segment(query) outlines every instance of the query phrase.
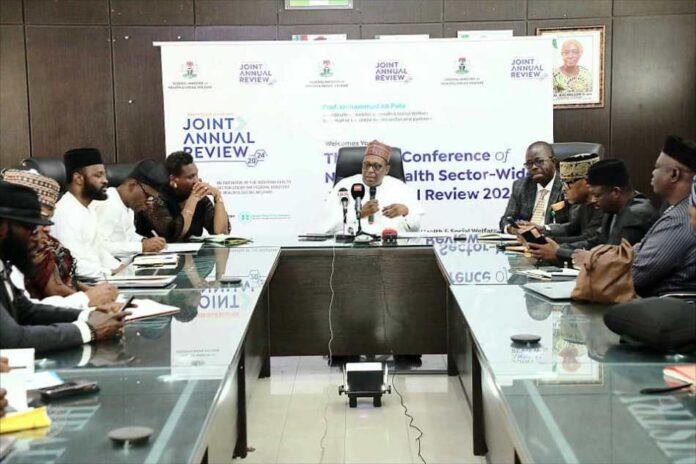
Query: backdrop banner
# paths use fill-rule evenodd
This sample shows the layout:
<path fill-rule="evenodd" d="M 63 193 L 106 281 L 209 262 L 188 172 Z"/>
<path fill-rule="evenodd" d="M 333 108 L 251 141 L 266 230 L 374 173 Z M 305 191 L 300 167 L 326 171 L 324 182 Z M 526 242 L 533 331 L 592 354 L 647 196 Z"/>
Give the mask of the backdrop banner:
<path fill-rule="evenodd" d="M 318 232 L 324 200 L 333 185 L 336 158 L 340 146 L 363 146 L 373 139 L 401 148 L 407 184 L 415 191 L 425 210 L 421 230 L 445 233 L 496 229 L 514 180 L 524 176 L 524 151 L 532 141 L 553 141 L 552 47 L 550 38 L 526 37 L 479 41 L 440 39 L 401 41 L 366 40 L 338 42 L 212 42 L 156 43 L 161 49 L 167 154 L 181 149 L 192 153 L 203 180 L 221 189 L 235 235 L 252 236 L 260 234 Z"/>

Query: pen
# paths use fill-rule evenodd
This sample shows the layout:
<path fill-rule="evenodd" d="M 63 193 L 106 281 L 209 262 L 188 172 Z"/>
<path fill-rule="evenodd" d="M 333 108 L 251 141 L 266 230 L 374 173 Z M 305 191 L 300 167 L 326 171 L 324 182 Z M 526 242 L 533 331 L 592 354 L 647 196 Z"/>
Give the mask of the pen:
<path fill-rule="evenodd" d="M 21 366 L 9 366 L 9 369 L 12 370 L 26 369 L 29 366 L 25 366 L 23 365 Z"/>
<path fill-rule="evenodd" d="M 155 237 L 159 237 L 159 236 L 153 228 L 151 231 L 151 232 L 154 238 Z"/>
<path fill-rule="evenodd" d="M 131 306 L 135 296 L 130 296 L 126 301 L 124 305 L 122 306 L 121 311 L 125 311 L 127 308 Z"/>

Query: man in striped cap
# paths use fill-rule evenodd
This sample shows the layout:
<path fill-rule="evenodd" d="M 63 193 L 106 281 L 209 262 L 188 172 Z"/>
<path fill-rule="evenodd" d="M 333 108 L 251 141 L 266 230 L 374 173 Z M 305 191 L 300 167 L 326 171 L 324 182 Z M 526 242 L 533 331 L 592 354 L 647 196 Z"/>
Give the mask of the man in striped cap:
<path fill-rule="evenodd" d="M 574 250 L 582 247 L 582 242 L 593 239 L 597 234 L 602 222 L 603 212 L 596 207 L 587 179 L 590 167 L 599 161 L 599 155 L 586 153 L 574 155 L 559 162 L 559 171 L 564 193 L 566 208 L 570 209 L 570 221 L 562 224 L 547 224 L 543 226 L 536 225 L 537 229 L 547 236 L 547 243 L 543 245 L 529 243 L 530 251 L 536 258 L 547 261 L 564 260 L 569 261 Z"/>

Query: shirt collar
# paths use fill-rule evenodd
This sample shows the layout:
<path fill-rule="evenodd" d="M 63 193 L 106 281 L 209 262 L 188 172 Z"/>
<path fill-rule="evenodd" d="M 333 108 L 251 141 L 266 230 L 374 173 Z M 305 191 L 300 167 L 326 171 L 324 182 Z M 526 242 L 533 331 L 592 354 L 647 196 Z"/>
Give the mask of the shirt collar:
<path fill-rule="evenodd" d="M 537 193 L 541 191 L 542 190 L 546 190 L 550 192 L 553 188 L 555 181 L 557 173 L 557 171 L 555 171 L 553 176 L 549 182 L 545 187 L 543 186 L 539 183 L 535 184 L 537 185 Z"/>

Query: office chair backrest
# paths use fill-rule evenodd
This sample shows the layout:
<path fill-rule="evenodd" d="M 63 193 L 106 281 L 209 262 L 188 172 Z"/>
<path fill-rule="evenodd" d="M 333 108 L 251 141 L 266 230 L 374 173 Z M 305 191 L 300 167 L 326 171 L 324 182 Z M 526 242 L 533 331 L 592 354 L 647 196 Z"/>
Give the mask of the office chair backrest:
<path fill-rule="evenodd" d="M 339 149 L 336 165 L 334 186 L 342 179 L 362 172 L 362 164 L 366 147 L 363 146 L 359 147 L 343 147 Z M 402 158 L 400 148 L 392 147 L 392 151 L 389 163 L 390 167 L 388 175 L 401 180 L 405 181 Z"/>
<path fill-rule="evenodd" d="M 131 173 L 135 167 L 136 163 L 130 163 L 126 164 L 111 164 L 105 165 L 107 177 L 109 183 L 109 187 L 118 187 Z"/>
<path fill-rule="evenodd" d="M 66 192 L 67 184 L 66 173 L 64 164 L 62 158 L 42 157 L 33 157 L 25 159 L 21 162 L 21 168 L 26 170 L 33 169 L 45 176 L 56 180 L 59 184 L 62 192 Z"/>
<path fill-rule="evenodd" d="M 560 143 L 555 143 L 551 144 L 556 158 L 559 161 L 574 155 L 584 153 L 594 153 L 599 155 L 600 159 L 604 159 L 604 149 L 603 145 L 599 143 L 579 142 L 562 142 Z"/>

